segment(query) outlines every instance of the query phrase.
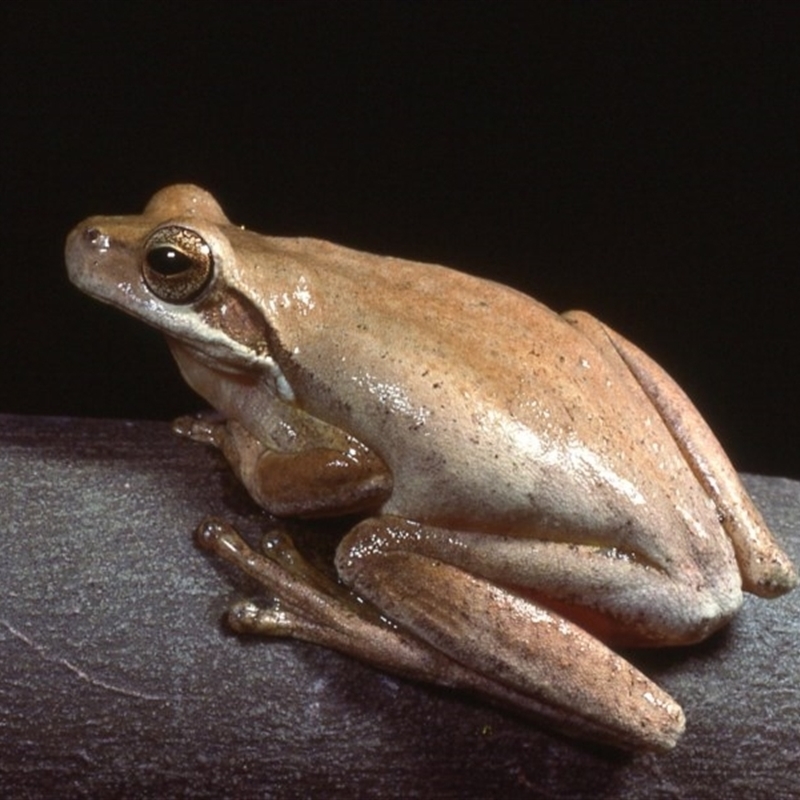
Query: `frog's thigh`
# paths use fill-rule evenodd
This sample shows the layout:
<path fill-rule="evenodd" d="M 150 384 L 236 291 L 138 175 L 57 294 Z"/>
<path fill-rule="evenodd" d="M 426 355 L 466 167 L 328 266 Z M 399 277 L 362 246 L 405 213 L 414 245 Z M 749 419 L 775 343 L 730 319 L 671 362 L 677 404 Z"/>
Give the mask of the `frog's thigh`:
<path fill-rule="evenodd" d="M 502 700 L 515 693 L 561 729 L 573 734 L 582 733 L 621 744 L 667 750 L 675 743 L 685 723 L 678 704 L 631 665 L 585 631 L 532 600 L 523 598 L 457 567 L 417 551 L 416 545 L 426 529 L 395 518 L 378 518 L 361 522 L 343 541 L 337 553 L 337 571 L 348 584 L 404 628 L 470 670 L 503 688 L 494 694 Z"/>
<path fill-rule="evenodd" d="M 741 591 L 737 575 L 726 572 L 708 574 L 687 568 L 674 576 L 636 561 L 617 557 L 606 548 L 517 537 L 461 532 L 395 520 L 383 529 L 372 529 L 363 524 L 342 543 L 340 552 L 350 546 L 355 555 L 396 549 L 411 550 L 432 560 L 443 561 L 494 583 L 515 588 L 529 597 L 547 597 L 547 603 L 605 640 L 628 646 L 678 645 L 700 641 L 728 622 L 741 605 Z"/>
<path fill-rule="evenodd" d="M 535 597 L 547 597 L 547 603 L 605 640 L 629 646 L 677 645 L 700 641 L 729 621 L 741 605 L 742 598 L 738 575 L 725 572 L 707 574 L 689 565 L 674 575 L 592 545 L 538 540 L 534 538 L 460 532 L 428 526 L 414 544 L 414 551 L 436 560 L 445 561 L 468 572 Z"/>
<path fill-rule="evenodd" d="M 744 590 L 767 597 L 783 594 L 796 584 L 797 578 L 790 561 L 774 540 L 718 441 L 687 395 L 659 365 L 632 343 L 588 314 L 576 311 L 563 314 L 564 318 L 574 325 L 603 352 L 617 352 L 667 426 L 690 467 L 708 495 L 713 499 L 723 519 L 722 524 L 733 545 L 742 575 Z"/>

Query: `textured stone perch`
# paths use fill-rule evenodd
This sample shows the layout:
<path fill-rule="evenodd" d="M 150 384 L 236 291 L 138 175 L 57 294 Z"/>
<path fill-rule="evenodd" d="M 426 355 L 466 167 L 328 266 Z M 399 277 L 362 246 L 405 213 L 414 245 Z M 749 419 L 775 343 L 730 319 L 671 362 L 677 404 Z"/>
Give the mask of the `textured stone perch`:
<path fill-rule="evenodd" d="M 236 485 L 215 453 L 173 437 L 165 424 L 0 416 L 0 534 L 2 538 L 0 636 L 0 794 L 6 797 L 142 796 L 167 793 L 187 797 L 612 797 L 797 797 L 800 793 L 800 676 L 800 591 L 770 603 L 749 598 L 732 626 L 698 647 L 636 654 L 634 661 L 682 703 L 688 718 L 687 732 L 675 750 L 666 756 L 630 755 L 549 735 L 531 723 L 480 704 L 464 695 L 405 682 L 379 673 L 332 652 L 293 641 L 243 639 L 227 632 L 221 621 L 228 604 L 255 591 L 246 581 L 194 547 L 191 533 L 203 515 L 219 514 L 255 536 L 265 519 Z M 795 562 L 800 562 L 800 482 L 748 476 L 745 483 Z"/>

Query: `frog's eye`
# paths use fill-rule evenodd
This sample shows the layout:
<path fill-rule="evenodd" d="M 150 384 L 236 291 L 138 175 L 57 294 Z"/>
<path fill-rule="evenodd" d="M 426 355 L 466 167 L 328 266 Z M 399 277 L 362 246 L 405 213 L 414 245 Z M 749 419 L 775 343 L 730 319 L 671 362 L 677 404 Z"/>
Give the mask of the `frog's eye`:
<path fill-rule="evenodd" d="M 210 281 L 213 273 L 213 259 L 211 249 L 202 237 L 191 229 L 173 225 L 160 228 L 151 235 L 146 244 L 142 268 L 143 277 L 148 287 L 158 298 L 173 304 L 186 304 L 197 298 Z"/>

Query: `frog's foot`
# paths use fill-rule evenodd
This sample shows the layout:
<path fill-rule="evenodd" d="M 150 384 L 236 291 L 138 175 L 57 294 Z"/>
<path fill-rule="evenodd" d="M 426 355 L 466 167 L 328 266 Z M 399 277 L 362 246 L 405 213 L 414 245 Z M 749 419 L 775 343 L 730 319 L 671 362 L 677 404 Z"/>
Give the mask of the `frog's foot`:
<path fill-rule="evenodd" d="M 413 678 L 430 681 L 432 675 L 443 675 L 442 682 L 451 685 L 463 685 L 460 666 L 413 637 L 400 632 L 369 604 L 358 599 L 349 591 L 310 565 L 295 548 L 290 538 L 277 531 L 265 537 L 264 554 L 254 551 L 230 524 L 216 518 L 206 518 L 195 531 L 198 546 L 225 559 L 259 582 L 274 598 L 273 606 L 266 608 L 251 601 L 238 602 L 229 610 L 228 623 L 236 632 L 273 636 L 297 638 L 338 650 L 390 672 Z"/>

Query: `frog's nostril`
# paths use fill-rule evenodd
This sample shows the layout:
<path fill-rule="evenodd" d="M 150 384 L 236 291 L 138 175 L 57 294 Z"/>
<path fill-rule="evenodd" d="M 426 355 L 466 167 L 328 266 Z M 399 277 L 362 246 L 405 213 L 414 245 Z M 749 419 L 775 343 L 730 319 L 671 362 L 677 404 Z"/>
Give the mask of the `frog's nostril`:
<path fill-rule="evenodd" d="M 93 227 L 86 229 L 84 235 L 88 243 L 102 251 L 108 250 L 110 242 L 109 236 L 98 228 Z"/>

